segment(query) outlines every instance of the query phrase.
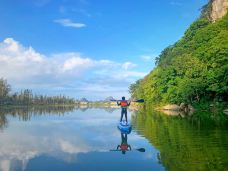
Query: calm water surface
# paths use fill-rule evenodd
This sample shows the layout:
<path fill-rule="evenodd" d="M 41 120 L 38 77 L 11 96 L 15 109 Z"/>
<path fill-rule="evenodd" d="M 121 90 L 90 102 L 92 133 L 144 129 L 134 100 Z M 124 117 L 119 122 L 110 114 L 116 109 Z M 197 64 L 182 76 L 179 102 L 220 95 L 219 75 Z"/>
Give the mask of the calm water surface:
<path fill-rule="evenodd" d="M 117 127 L 117 121 L 119 120 L 120 110 L 116 109 L 49 109 L 29 110 L 25 109 L 14 111 L 5 111 L 0 113 L 0 170 L 5 171 L 38 170 L 47 171 L 69 170 L 88 171 L 100 170 L 117 171 L 139 171 L 180 170 L 226 170 L 228 167 L 228 132 L 226 126 L 219 127 L 204 127 L 187 120 L 183 120 L 178 117 L 170 117 L 151 111 L 133 113 L 129 112 L 133 127 L 133 131 L 127 137 L 127 141 L 132 149 L 124 154 L 120 151 L 111 151 L 121 144 L 121 134 Z M 145 148 L 145 152 L 138 151 L 139 148 Z"/>

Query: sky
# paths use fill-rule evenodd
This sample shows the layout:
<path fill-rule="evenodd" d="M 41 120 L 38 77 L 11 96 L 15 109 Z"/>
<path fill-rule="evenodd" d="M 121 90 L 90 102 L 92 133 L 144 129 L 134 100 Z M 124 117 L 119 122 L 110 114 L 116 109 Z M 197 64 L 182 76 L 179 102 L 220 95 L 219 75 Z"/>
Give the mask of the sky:
<path fill-rule="evenodd" d="M 150 72 L 155 66 L 155 58 L 160 54 L 163 49 L 179 40 L 191 23 L 199 17 L 201 7 L 207 3 L 207 0 L 161 0 L 157 1 L 147 0 L 112 0 L 114 1 L 96 0 L 0 0 L 0 78 L 6 79 L 11 86 L 13 91 L 18 91 L 22 89 L 32 89 L 34 93 L 38 94 L 57 95 L 61 94 L 79 99 L 84 97 L 90 100 L 101 100 L 109 96 L 116 98 L 124 96 L 129 97 L 128 89 L 130 85 Z"/>

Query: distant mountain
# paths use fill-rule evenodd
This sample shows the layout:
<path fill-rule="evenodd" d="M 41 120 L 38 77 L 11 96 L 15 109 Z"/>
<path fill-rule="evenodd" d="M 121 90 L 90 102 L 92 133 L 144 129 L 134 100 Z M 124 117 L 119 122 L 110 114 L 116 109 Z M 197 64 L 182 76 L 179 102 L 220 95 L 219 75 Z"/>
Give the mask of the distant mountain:
<path fill-rule="evenodd" d="M 85 98 L 81 98 L 80 101 L 81 102 L 90 102 Z"/>
<path fill-rule="evenodd" d="M 110 96 L 104 99 L 106 100 L 103 101 L 108 101 L 115 100 L 112 96 Z"/>

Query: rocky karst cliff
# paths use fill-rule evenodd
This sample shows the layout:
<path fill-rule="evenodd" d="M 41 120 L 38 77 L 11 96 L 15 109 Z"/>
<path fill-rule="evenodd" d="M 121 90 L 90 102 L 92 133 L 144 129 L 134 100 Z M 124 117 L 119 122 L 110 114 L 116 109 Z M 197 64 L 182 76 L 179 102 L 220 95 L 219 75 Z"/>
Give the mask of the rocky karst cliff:
<path fill-rule="evenodd" d="M 211 12 L 210 17 L 213 22 L 214 22 L 218 19 L 222 17 L 226 14 L 228 7 L 228 0 L 212 0 L 211 5 Z"/>

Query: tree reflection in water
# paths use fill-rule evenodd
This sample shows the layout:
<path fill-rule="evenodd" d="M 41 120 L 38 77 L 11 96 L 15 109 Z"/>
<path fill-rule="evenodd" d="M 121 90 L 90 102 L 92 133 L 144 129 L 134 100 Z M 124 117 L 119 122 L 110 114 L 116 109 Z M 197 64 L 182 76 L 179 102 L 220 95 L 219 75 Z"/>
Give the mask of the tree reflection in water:
<path fill-rule="evenodd" d="M 179 116 L 173 117 L 167 116 L 162 113 L 157 112 L 150 109 L 143 109 L 132 116 L 132 120 L 133 128 L 139 134 L 147 138 L 151 144 L 157 148 L 161 152 L 157 156 L 159 161 L 165 166 L 166 170 L 176 170 L 174 171 L 183 170 L 226 170 L 228 163 L 228 128 L 227 119 L 211 119 L 200 117 L 198 116 L 203 116 L 198 114 L 193 115 L 188 118 L 183 118 Z"/>
<path fill-rule="evenodd" d="M 9 107 L 1 107 L 0 110 L 0 129 L 3 129 L 7 127 L 8 123 L 7 117 L 11 116 L 12 117 L 17 118 L 20 120 L 25 121 L 29 121 L 33 116 L 50 115 L 64 116 L 64 114 L 69 113 L 75 110 L 79 110 L 83 112 L 92 107 L 84 106 L 85 107 L 81 107 L 70 105 L 65 105 L 67 106 L 62 105 L 58 105 L 54 106 L 55 105 L 51 106 L 31 106 L 17 107 L 13 106 Z M 117 109 L 112 109 L 99 107 L 99 109 L 103 109 L 107 112 L 112 113 L 112 112 Z"/>

